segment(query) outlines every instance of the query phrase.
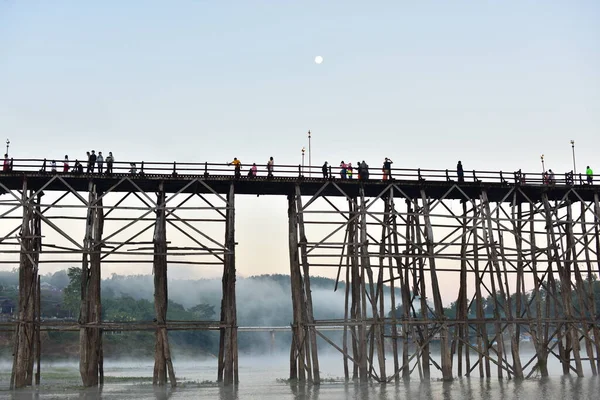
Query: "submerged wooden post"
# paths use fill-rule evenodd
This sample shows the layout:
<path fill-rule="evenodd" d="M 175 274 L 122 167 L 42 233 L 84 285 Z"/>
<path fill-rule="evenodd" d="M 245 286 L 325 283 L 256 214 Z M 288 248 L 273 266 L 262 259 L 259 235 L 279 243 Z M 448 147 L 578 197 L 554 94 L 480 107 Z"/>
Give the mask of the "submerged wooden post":
<path fill-rule="evenodd" d="M 20 248 L 18 320 L 15 330 L 15 336 L 13 366 L 10 384 L 10 388 L 22 388 L 33 383 L 33 366 L 35 335 L 36 331 L 34 323 L 36 304 L 36 292 L 38 268 L 34 255 L 36 250 L 35 242 L 35 236 L 40 234 L 36 231 L 32 198 L 27 197 L 27 180 L 24 178 L 21 200 L 23 207 L 23 215 L 21 229 L 19 237 Z"/>
<path fill-rule="evenodd" d="M 103 358 L 102 353 L 102 331 L 94 325 L 101 323 L 101 244 L 104 220 L 104 215 L 102 205 L 102 199 L 98 197 L 95 184 L 90 180 L 89 187 L 88 204 L 83 254 L 81 278 L 81 302 L 79 323 L 84 326 L 80 328 L 80 373 L 83 385 L 87 387 L 97 386 L 103 378 L 101 375 Z"/>
<path fill-rule="evenodd" d="M 288 213 L 290 268 L 291 289 L 293 313 L 292 334 L 292 341 L 290 353 L 290 379 L 298 380 L 302 382 L 306 380 L 304 341 L 304 327 L 302 310 L 303 304 L 303 286 L 302 279 L 300 275 L 300 267 L 298 243 L 297 212 L 296 207 L 295 194 L 293 195 L 288 195 Z"/>
<path fill-rule="evenodd" d="M 312 360 L 312 380 L 314 384 L 320 384 L 320 375 L 316 335 L 316 328 L 314 322 L 312 296 L 310 285 L 310 279 L 309 266 L 307 254 L 307 241 L 305 233 L 304 222 L 300 185 L 296 183 L 296 196 L 298 229 L 301 260 L 303 271 L 305 306 L 306 321 L 309 325 L 308 334 L 308 341 L 305 342 L 310 344 L 310 353 Z"/>
<path fill-rule="evenodd" d="M 440 341 L 441 361 L 443 380 L 452 380 L 452 360 L 450 352 L 448 328 L 441 298 L 435 260 L 433 238 L 433 230 L 430 218 L 429 205 L 425 190 L 421 189 L 421 198 L 423 205 L 423 214 L 425 226 L 424 234 L 429 262 L 430 276 L 436 314 L 436 317 L 441 325 Z"/>
<path fill-rule="evenodd" d="M 154 385 L 165 386 L 167 379 L 167 371 L 169 376 L 171 387 L 175 387 L 177 383 L 171 357 L 166 324 L 167 320 L 168 295 L 167 274 L 167 250 L 165 204 L 166 199 L 163 181 L 159 185 L 159 190 L 157 194 L 157 200 L 156 219 L 153 239 L 154 245 L 154 258 L 153 262 L 154 286 L 154 300 L 157 328 L 155 334 L 155 346 L 153 382 Z"/>
<path fill-rule="evenodd" d="M 237 319 L 235 286 L 236 278 L 235 255 L 235 194 L 234 185 L 233 181 L 230 185 L 227 197 L 226 223 L 225 234 L 225 246 L 226 250 L 224 260 L 224 269 L 223 273 L 222 284 L 221 323 L 223 326 L 221 329 L 221 337 L 219 355 L 219 362 L 218 381 L 222 380 L 225 385 L 237 385 L 239 381 L 238 374 L 237 331 Z"/>
<path fill-rule="evenodd" d="M 369 282 L 369 295 L 373 320 L 373 324 L 371 327 L 371 333 L 372 339 L 371 344 L 376 349 L 379 367 L 379 377 L 381 381 L 385 381 L 386 375 L 383 334 L 383 327 L 379 322 L 380 317 L 379 315 L 374 287 L 374 281 L 370 263 L 369 246 L 367 236 L 367 206 L 364 191 L 364 187 L 359 187 L 360 203 L 360 260 L 363 273 L 362 276 L 363 282 L 368 276 Z M 366 311 L 362 317 L 366 319 Z M 373 356 L 370 363 L 374 364 Z"/>

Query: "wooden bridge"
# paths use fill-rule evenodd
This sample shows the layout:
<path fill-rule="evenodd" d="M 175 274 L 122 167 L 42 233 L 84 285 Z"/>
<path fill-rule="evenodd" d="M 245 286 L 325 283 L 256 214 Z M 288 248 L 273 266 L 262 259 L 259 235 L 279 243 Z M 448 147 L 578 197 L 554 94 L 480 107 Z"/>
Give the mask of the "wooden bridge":
<path fill-rule="evenodd" d="M 258 166 L 257 176 L 234 176 L 233 168 L 225 164 L 136 162 L 135 174 L 129 162 L 115 163 L 111 175 L 53 172 L 43 160 L 15 160 L 0 176 L 1 264 L 19 266 L 19 314 L 15 323 L 14 361 L 10 387 L 32 385 L 34 361 L 40 359 L 39 331 L 51 327 L 39 319 L 39 266 L 54 263 L 82 263 L 81 307 L 78 322 L 69 326 L 80 331 L 80 372 L 85 387 L 103 383 L 102 332 L 116 327 L 101 320 L 100 269 L 106 263 L 152 265 L 154 273 L 156 322 L 120 324 L 119 329 L 156 331 L 154 384 L 177 384 L 166 331 L 180 329 L 212 329 L 221 332 L 217 379 L 229 385 L 238 383 L 238 365 L 236 297 L 235 200 L 244 201 L 244 195 L 287 195 L 292 309 L 293 314 L 290 377 L 302 382 L 320 383 L 318 346 L 330 345 L 339 351 L 347 379 L 386 382 L 410 379 L 413 372 L 423 380 L 429 379 L 431 367 L 440 369 L 444 379 L 467 375 L 491 376 L 525 378 L 537 371 L 546 376 L 548 357 L 557 357 L 565 372 L 583 376 L 585 362 L 595 376 L 600 368 L 600 335 L 594 290 L 599 269 L 599 188 L 567 174 L 548 184 L 541 173 L 465 171 L 464 180 L 449 170 L 392 169 L 392 179 L 383 179 L 381 168 L 370 168 L 369 179 L 340 179 L 337 168 L 322 171 L 320 167 L 275 165 L 274 177 L 267 177 L 265 164 Z M 172 268 L 179 264 L 221 266 L 223 271 L 220 321 L 167 321 L 167 262 Z M 314 320 L 310 276 L 316 268 L 336 268 L 338 280 L 345 280 L 345 314 L 341 320 L 323 321 Z M 523 332 L 531 335 L 536 354 L 528 359 L 521 354 L 519 339 Z M 455 308 L 451 314 L 443 305 L 440 287 L 455 288 Z M 325 327 L 342 327 L 343 339 L 338 343 L 326 336 Z M 432 339 L 439 338 L 439 356 L 429 351 Z M 393 358 L 393 370 L 388 370 L 384 358 Z M 417 346 L 409 345 L 409 338 L 416 338 Z"/>

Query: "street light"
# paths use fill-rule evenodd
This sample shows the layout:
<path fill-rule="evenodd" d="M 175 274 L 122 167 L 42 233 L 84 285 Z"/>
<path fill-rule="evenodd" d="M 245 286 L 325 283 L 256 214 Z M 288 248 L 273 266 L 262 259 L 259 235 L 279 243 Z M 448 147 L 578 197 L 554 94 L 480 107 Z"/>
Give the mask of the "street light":
<path fill-rule="evenodd" d="M 309 178 L 311 175 L 311 165 L 312 167 L 311 158 L 311 132 L 309 129 L 308 134 L 308 152 L 309 170 Z"/>
<path fill-rule="evenodd" d="M 573 166 L 573 170 L 575 176 L 577 174 L 576 171 L 575 152 L 574 147 L 575 141 L 573 140 L 570 141 L 572 148 Z"/>
<path fill-rule="evenodd" d="M 7 137 L 6 144 L 6 153 L 4 153 L 8 155 L 9 148 L 10 142 L 8 138 Z"/>
<path fill-rule="evenodd" d="M 304 161 L 305 153 L 305 149 L 306 148 L 302 147 L 302 174 L 304 174 L 304 167 L 305 163 Z"/>
<path fill-rule="evenodd" d="M 545 171 L 544 159 L 544 154 L 541 155 L 542 170 L 543 174 L 546 170 Z"/>

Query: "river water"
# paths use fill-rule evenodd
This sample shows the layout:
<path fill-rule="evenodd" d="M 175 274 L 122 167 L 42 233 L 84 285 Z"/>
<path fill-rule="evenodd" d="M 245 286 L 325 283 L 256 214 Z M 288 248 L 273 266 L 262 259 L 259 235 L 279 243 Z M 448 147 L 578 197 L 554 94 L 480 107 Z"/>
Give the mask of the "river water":
<path fill-rule="evenodd" d="M 377 383 L 362 385 L 353 382 L 345 383 L 340 377 L 344 375 L 339 357 L 320 357 L 321 376 L 324 381 L 320 386 L 296 385 L 286 382 L 288 371 L 288 361 L 284 355 L 275 357 L 240 357 L 239 368 L 240 385 L 236 388 L 225 388 L 216 384 L 216 360 L 208 360 L 199 362 L 176 360 L 174 364 L 179 386 L 173 390 L 166 388 L 154 388 L 151 383 L 153 360 L 118 362 L 105 361 L 105 385 L 100 389 L 82 389 L 77 363 L 47 363 L 42 365 L 42 383 L 39 388 L 30 388 L 12 392 L 8 390 L 10 363 L 0 363 L 0 399 L 123 399 L 211 399 L 228 400 L 233 399 L 294 400 L 376 399 L 380 400 L 403 399 L 445 400 L 450 399 L 487 399 L 491 400 L 516 399 L 540 399 L 547 400 L 570 399 L 600 399 L 600 377 L 594 377 L 586 369 L 586 377 L 562 376 L 557 362 L 550 369 L 551 377 L 544 379 L 536 378 L 523 381 L 491 379 L 482 379 L 478 377 L 458 378 L 451 382 L 443 382 L 435 378 L 426 383 L 420 382 L 417 375 L 408 383 L 382 385 Z"/>

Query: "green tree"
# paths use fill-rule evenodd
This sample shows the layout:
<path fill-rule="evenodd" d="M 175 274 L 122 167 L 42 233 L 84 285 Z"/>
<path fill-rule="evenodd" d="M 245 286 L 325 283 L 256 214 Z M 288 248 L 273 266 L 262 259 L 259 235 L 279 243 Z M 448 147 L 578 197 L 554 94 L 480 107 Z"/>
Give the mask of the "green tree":
<path fill-rule="evenodd" d="M 81 268 L 77 267 L 70 267 L 67 274 L 69 279 L 69 283 L 63 290 L 63 303 L 64 309 L 69 310 L 72 316 L 78 316 L 80 307 L 81 295 L 81 276 L 82 272 Z"/>

